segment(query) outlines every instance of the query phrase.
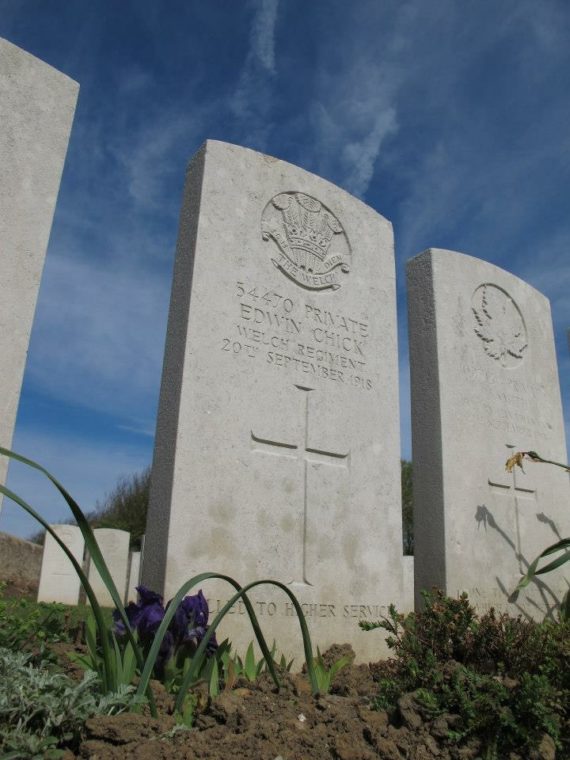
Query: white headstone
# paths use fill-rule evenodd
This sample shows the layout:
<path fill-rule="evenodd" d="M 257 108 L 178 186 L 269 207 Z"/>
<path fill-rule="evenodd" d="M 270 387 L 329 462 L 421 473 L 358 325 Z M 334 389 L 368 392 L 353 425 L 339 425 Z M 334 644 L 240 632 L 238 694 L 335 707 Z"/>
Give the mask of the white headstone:
<path fill-rule="evenodd" d="M 549 613 L 567 588 L 562 574 L 541 576 L 529 589 L 508 601 L 527 565 L 545 548 L 570 532 L 570 493 L 568 475 L 558 468 L 529 462 L 509 475 L 504 464 L 513 452 L 535 450 L 545 458 L 565 463 L 567 459 L 560 394 L 549 301 L 525 282 L 498 267 L 472 257 L 448 251 L 430 249 L 412 260 L 408 265 L 415 529 L 415 592 L 436 586 L 453 595 L 465 591 L 481 610 L 492 606 L 516 614 L 520 611 L 539 617 Z"/>
<path fill-rule="evenodd" d="M 277 159 L 232 145 L 209 140 L 190 164 L 183 206 L 167 338 L 143 567 L 143 583 L 170 596 L 195 573 L 214 571 L 228 574 L 243 584 L 268 577 L 288 584 L 302 604 L 316 645 L 350 641 L 361 660 L 378 655 L 379 638 L 360 631 L 358 620 L 376 620 L 403 592 L 398 380 L 393 235 L 391 225 L 368 206 L 323 179 Z M 264 631 L 283 651 L 301 656 L 301 637 L 293 609 L 283 592 L 263 588 L 251 594 Z M 242 651 L 253 635 L 241 604 L 222 631 Z M 231 596 L 228 584 L 207 582 L 203 589 L 214 611 Z"/>
<path fill-rule="evenodd" d="M 129 547 L 130 535 L 127 531 L 105 528 L 94 529 L 94 535 L 112 578 L 122 600 L 125 596 L 127 585 L 127 577 L 129 558 Z M 92 560 L 90 561 L 88 578 L 100 605 L 108 607 L 115 607 L 114 602 Z"/>
<path fill-rule="evenodd" d="M 79 577 L 70 560 L 52 536 L 46 531 L 37 600 L 45 602 L 58 602 L 70 605 L 77 605 L 81 586 Z M 84 541 L 80 528 L 73 525 L 62 524 L 50 526 L 72 554 L 81 567 L 83 565 Z"/>
<path fill-rule="evenodd" d="M 0 445 L 10 448 L 19 399 L 29 340 L 43 265 L 78 92 L 78 84 L 38 59 L 5 40 L 0 38 L 0 322 L 0 384 L 2 388 L 2 414 L 0 418 Z M 0 457 L 0 483 L 5 481 L 8 459 Z"/>

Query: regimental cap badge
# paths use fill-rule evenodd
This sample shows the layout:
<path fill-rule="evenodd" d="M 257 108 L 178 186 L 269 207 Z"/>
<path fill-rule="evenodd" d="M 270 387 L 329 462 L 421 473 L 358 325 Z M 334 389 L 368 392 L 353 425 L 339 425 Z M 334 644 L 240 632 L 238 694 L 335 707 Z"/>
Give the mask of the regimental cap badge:
<path fill-rule="evenodd" d="M 351 250 L 345 231 L 336 216 L 317 199 L 300 192 L 286 192 L 276 195 L 266 206 L 262 215 L 262 236 L 265 241 L 272 238 L 278 248 L 277 257 L 271 259 L 274 265 L 287 276 L 301 286 L 310 290 L 337 289 L 341 286 L 341 277 L 350 271 Z"/>

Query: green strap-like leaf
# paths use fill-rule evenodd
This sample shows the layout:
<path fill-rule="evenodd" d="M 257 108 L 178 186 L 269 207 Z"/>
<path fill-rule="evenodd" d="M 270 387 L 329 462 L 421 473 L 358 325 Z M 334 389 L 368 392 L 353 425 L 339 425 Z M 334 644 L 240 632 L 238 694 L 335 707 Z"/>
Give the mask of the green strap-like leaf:
<path fill-rule="evenodd" d="M 59 481 L 47 470 L 37 463 L 10 450 L 0 446 L 0 454 L 8 457 L 39 471 L 50 480 L 66 501 L 82 533 L 86 545 L 92 559 L 115 604 L 125 626 L 128 638 L 132 645 L 140 670 L 144 665 L 143 654 L 136 642 L 121 598 L 112 579 L 90 526 L 79 506 Z M 54 532 L 46 521 L 28 504 L 5 486 L 0 486 L 0 492 L 6 495 L 30 514 L 49 532 L 69 558 L 78 574 L 95 614 L 103 649 L 103 659 L 105 670 L 103 682 L 105 691 L 109 691 L 108 678 L 111 663 L 111 652 L 106 634 L 106 627 L 100 607 L 90 584 L 82 569 L 64 544 Z M 151 712 L 154 718 L 158 715 L 153 694 L 149 687 L 147 695 Z"/>
<path fill-rule="evenodd" d="M 297 613 L 302 635 L 306 664 L 313 694 L 319 693 L 319 686 L 317 682 L 313 660 L 311 640 L 305 618 L 298 600 L 288 587 L 281 582 L 267 579 L 253 582 L 242 588 L 232 578 L 215 574 L 209 576 L 227 580 L 239 590 L 218 613 L 201 642 L 194 656 L 191 667 L 183 681 L 176 705 L 176 709 L 179 710 L 187 690 L 196 680 L 200 664 L 200 658 L 204 656 L 208 643 L 222 619 L 236 602 L 243 599 L 261 649 L 265 657 L 274 682 L 279 685 L 273 661 L 270 654 L 247 595 L 248 590 L 260 585 L 273 585 L 283 590 L 289 597 Z"/>
<path fill-rule="evenodd" d="M 245 672 L 246 676 L 250 681 L 254 681 L 256 676 L 256 665 L 254 653 L 253 642 L 250 643 L 246 652 L 245 661 Z"/>
<path fill-rule="evenodd" d="M 156 633 L 141 675 L 139 689 L 147 688 L 160 648 L 162 641 L 170 623 L 179 605 L 186 594 L 195 586 L 210 578 L 215 579 L 225 580 L 236 588 L 241 589 L 238 583 L 228 576 L 215 573 L 202 573 L 192 578 L 182 585 L 169 604 L 164 617 Z M 264 656 L 270 654 L 260 628 L 253 608 L 248 598 L 244 596 L 243 601 L 249 616 L 257 639 Z M 201 658 L 203 658 L 206 646 L 214 632 L 214 628 L 210 625 L 204 646 L 198 649 L 193 659 L 190 670 L 194 679 L 203 665 Z M 276 672 L 272 664 L 270 670 L 275 683 L 279 685 Z M 184 696 L 183 692 L 179 705 L 176 709 L 180 711 Z"/>
<path fill-rule="evenodd" d="M 56 542 L 69 559 L 77 573 L 91 605 L 101 635 L 103 651 L 104 671 L 103 686 L 106 691 L 110 690 L 109 678 L 110 674 L 111 652 L 106 635 L 106 628 L 101 609 L 90 583 L 82 568 L 72 553 L 48 523 L 25 501 L 5 486 L 0 485 L 0 492 L 20 506 L 40 523 Z M 0 453 L 7 452 L 0 447 Z"/>
<path fill-rule="evenodd" d="M 535 571 L 535 575 L 539 575 L 553 571 L 570 560 L 570 552 L 566 552 L 565 554 L 541 568 Z"/>
<path fill-rule="evenodd" d="M 555 560 L 539 570 L 537 569 L 539 563 L 542 558 L 549 556 L 559 551 L 570 549 L 570 538 L 565 538 L 548 547 L 539 555 L 535 559 L 529 566 L 527 572 L 520 581 L 517 587 L 518 591 L 528 586 L 531 580 L 537 575 L 546 573 L 556 569 L 566 562 L 570 560 L 570 552 L 567 551 L 563 556 Z"/>

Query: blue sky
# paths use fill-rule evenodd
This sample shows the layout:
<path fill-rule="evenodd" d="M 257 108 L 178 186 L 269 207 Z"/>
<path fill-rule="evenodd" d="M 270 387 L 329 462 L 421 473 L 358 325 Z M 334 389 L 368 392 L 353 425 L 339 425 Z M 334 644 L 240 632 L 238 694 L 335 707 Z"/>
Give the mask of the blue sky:
<path fill-rule="evenodd" d="M 566 336 L 570 321 L 570 5 L 564 0 L 350 0 L 72 0 L 0 0 L 0 34 L 80 82 L 81 90 L 39 297 L 13 447 L 50 467 L 87 510 L 113 488 L 118 477 L 144 468 L 151 460 L 179 208 L 186 164 L 206 138 L 225 140 L 266 152 L 315 172 L 363 199 L 394 223 L 398 282 L 403 456 L 410 456 L 409 388 L 405 306 L 405 261 L 429 246 L 462 251 L 494 263 L 527 280 L 551 299 L 566 414 L 566 432 L 570 431 L 570 360 Z M 28 496 L 51 522 L 66 516 L 65 506 L 44 483 L 12 465 L 8 485 Z M 6 500 L 0 518 L 0 530 L 24 536 L 35 530 L 34 523 Z"/>

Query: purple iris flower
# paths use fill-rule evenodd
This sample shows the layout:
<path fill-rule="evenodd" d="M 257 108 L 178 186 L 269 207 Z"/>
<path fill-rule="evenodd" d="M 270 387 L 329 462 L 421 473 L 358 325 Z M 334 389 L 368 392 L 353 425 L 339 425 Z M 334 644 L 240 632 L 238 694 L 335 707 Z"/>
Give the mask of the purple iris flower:
<path fill-rule="evenodd" d="M 206 634 L 208 623 L 209 611 L 206 599 L 201 590 L 197 594 L 185 597 L 178 606 L 170 626 L 175 640 L 175 647 L 189 646 L 193 649 L 197 648 L 202 639 Z M 214 635 L 207 644 L 207 654 L 212 654 L 218 646 Z"/>
<path fill-rule="evenodd" d="M 136 588 L 139 595 L 139 603 L 136 604 L 132 602 L 128 604 L 125 610 L 131 627 L 137 631 L 142 642 L 154 636 L 164 616 L 165 611 L 162 602 L 162 597 L 149 590 L 142 586 Z M 115 633 L 120 636 L 124 636 L 126 632 L 125 626 L 117 610 L 113 611 L 113 618 L 115 622 Z"/>
<path fill-rule="evenodd" d="M 175 653 L 183 654 L 183 649 L 195 650 L 207 632 L 209 611 L 206 599 L 201 590 L 195 595 L 186 596 L 179 605 L 162 641 L 155 668 L 158 676 L 164 673 L 164 667 L 168 659 Z M 162 596 L 143 586 L 137 586 L 139 599 L 138 603 L 129 603 L 126 608 L 127 617 L 132 628 L 138 632 L 140 642 L 144 650 L 148 651 L 165 614 Z M 116 609 L 113 613 L 115 635 L 121 637 L 126 636 L 126 628 Z M 207 645 L 207 652 L 210 656 L 218 646 L 214 635 Z"/>
<path fill-rule="evenodd" d="M 125 609 L 126 614 L 132 629 L 136 629 L 138 618 L 140 615 L 140 606 L 131 601 Z M 126 635 L 126 627 L 122 619 L 119 614 L 118 610 L 115 609 L 112 614 L 114 622 L 114 631 L 117 636 L 122 637 Z"/>

